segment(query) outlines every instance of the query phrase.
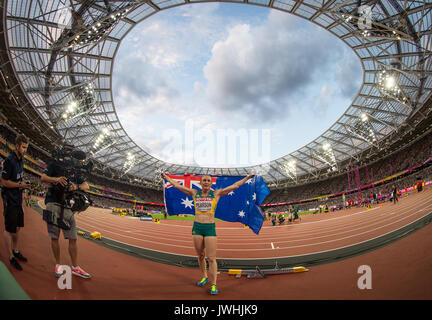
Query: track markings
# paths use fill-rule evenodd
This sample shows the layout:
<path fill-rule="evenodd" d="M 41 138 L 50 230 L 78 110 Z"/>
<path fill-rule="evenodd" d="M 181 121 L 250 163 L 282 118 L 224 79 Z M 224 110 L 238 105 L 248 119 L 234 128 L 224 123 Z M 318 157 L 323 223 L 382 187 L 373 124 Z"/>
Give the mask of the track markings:
<path fill-rule="evenodd" d="M 271 242 L 271 246 L 273 250 L 275 249 L 279 249 L 280 247 L 279 246 L 275 247 L 273 243 L 274 242 Z"/>

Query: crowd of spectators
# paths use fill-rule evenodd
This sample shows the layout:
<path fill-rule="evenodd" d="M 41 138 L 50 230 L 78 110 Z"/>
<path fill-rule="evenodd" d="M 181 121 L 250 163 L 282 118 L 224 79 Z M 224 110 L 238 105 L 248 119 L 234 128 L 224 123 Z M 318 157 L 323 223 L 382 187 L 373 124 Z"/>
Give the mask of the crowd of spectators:
<path fill-rule="evenodd" d="M 395 186 L 402 197 L 404 190 L 415 186 L 419 177 L 424 181 L 428 181 L 432 180 L 432 165 L 431 165 L 423 170 L 401 178 L 391 179 L 384 184 L 363 190 L 354 189 L 351 194 L 345 194 L 345 200 L 342 195 L 336 197 L 319 199 L 297 204 L 301 211 L 314 211 L 326 205 L 330 208 L 339 210 L 348 207 L 348 202 L 352 201 L 351 206 L 365 206 L 371 203 L 372 199 L 377 203 L 384 201 L 391 201 L 392 196 L 391 195 L 392 187 Z M 287 212 L 290 204 L 282 204 L 263 208 L 265 213 Z M 301 198 L 292 200 L 291 201 L 301 200 L 305 198 Z"/>
<path fill-rule="evenodd" d="M 40 177 L 32 173 L 28 172 L 25 171 L 24 176 L 24 181 L 29 181 L 31 186 L 30 190 L 30 194 L 33 195 L 40 197 L 44 197 L 46 195 L 47 189 L 47 185 L 41 183 L 40 181 Z"/>
<path fill-rule="evenodd" d="M 95 196 L 91 196 L 93 203 L 92 205 L 96 207 L 105 208 L 116 208 L 133 209 L 134 207 L 134 203 L 132 202 L 123 201 L 104 197 Z M 137 203 L 137 206 L 143 207 L 144 212 L 145 211 L 164 211 L 164 207 L 160 206 L 144 204 Z"/>
<path fill-rule="evenodd" d="M 135 199 L 133 194 L 129 194 L 121 192 L 119 192 L 115 190 L 108 189 L 100 186 L 95 186 L 91 184 L 90 185 L 90 191 L 96 193 L 103 195 L 111 196 L 112 197 L 124 199 L 133 200 Z"/>
<path fill-rule="evenodd" d="M 367 166 L 360 167 L 357 172 L 355 166 L 351 166 L 349 172 L 350 180 L 347 173 L 341 175 L 336 177 L 302 186 L 295 186 L 273 191 L 265 200 L 264 204 L 286 202 L 312 198 L 336 193 L 357 190 L 358 186 L 366 185 L 383 179 L 396 173 L 418 165 L 423 163 L 428 159 L 432 157 L 432 133 L 430 133 L 407 148 Z M 419 175 L 424 175 L 423 180 L 431 173 L 429 168 L 420 173 L 414 173 L 415 177 L 410 180 L 403 180 L 404 185 L 408 185 Z M 383 192 L 389 192 L 392 187 L 387 185 L 383 187 Z M 359 178 L 360 184 L 357 183 Z"/>
<path fill-rule="evenodd" d="M 134 205 L 133 204 L 132 202 L 121 201 L 103 197 L 93 196 L 92 195 L 91 199 L 93 202 L 93 206 L 103 208 L 123 208 L 132 209 Z"/>
<path fill-rule="evenodd" d="M 30 143 L 25 155 L 28 156 L 44 166 L 47 164 L 50 158 L 45 153 L 38 150 Z M 15 139 L 17 135 L 13 131 L 8 129 L 3 123 L 0 123 L 0 139 L 3 138 L 6 143 L 13 146 Z M 40 171 L 42 166 L 37 165 L 30 161 L 27 160 L 25 164 L 34 169 Z M 9 147 L 0 141 L 0 147 L 4 152 L 9 153 L 10 151 Z"/>
<path fill-rule="evenodd" d="M 97 175 L 90 175 L 88 178 L 88 182 L 95 185 L 115 190 L 116 191 L 128 194 L 132 194 L 134 199 L 141 201 L 157 203 L 163 203 L 163 196 L 161 190 L 155 190 L 149 189 L 139 185 L 134 185 L 104 177 Z M 99 193 L 109 194 L 118 198 L 127 198 L 127 196 L 114 193 L 106 193 L 106 191 L 94 190 Z"/>

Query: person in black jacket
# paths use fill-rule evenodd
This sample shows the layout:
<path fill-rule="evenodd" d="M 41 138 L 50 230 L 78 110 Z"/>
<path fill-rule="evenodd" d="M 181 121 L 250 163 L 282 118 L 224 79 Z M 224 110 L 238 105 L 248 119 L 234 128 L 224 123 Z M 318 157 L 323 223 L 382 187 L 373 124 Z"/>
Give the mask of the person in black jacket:
<path fill-rule="evenodd" d="M 28 147 L 28 139 L 23 135 L 17 135 L 15 142 L 15 149 L 4 161 L 1 179 L 2 191 L 2 195 L 4 211 L 3 210 L 5 225 L 4 238 L 9 254 L 9 260 L 12 266 L 18 270 L 22 270 L 22 267 L 17 260 L 27 262 L 27 260 L 18 249 L 19 232 L 24 226 L 24 212 L 22 204 L 23 199 L 22 194 L 23 190 L 30 188 L 29 184 L 23 182 L 23 178 L 24 168 L 23 159 Z"/>

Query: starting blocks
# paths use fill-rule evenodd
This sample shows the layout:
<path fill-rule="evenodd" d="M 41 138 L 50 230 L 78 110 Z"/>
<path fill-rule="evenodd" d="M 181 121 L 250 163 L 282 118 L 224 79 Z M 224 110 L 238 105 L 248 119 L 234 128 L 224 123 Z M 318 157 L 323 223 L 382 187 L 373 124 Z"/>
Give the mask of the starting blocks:
<path fill-rule="evenodd" d="M 95 231 L 96 232 L 92 232 L 90 235 L 90 237 L 94 239 L 98 239 L 101 240 L 101 235 L 100 233 Z"/>
<path fill-rule="evenodd" d="M 302 266 L 289 268 L 280 268 L 276 265 L 277 266 L 273 269 L 267 269 L 261 270 L 257 265 L 255 270 L 229 269 L 228 274 L 233 275 L 235 275 L 239 279 L 242 275 L 246 275 L 248 279 L 249 278 L 264 278 L 268 275 L 278 274 L 295 273 L 297 273 L 306 272 L 310 270 Z"/>
<path fill-rule="evenodd" d="M 160 219 L 157 218 L 153 221 L 156 223 L 160 223 Z"/>

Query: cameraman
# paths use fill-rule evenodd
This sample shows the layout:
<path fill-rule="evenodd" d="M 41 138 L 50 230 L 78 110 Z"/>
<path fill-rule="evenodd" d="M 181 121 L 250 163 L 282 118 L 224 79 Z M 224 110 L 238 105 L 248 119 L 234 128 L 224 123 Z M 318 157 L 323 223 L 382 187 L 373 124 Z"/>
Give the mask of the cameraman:
<path fill-rule="evenodd" d="M 85 278 L 90 278 L 91 276 L 78 266 L 77 257 L 78 253 L 77 244 L 77 235 L 76 224 L 72 210 L 65 206 L 64 197 L 64 192 L 77 190 L 88 191 L 90 186 L 82 179 L 72 176 L 67 179 L 65 169 L 61 164 L 54 160 L 47 167 L 41 178 L 42 183 L 51 183 L 45 199 L 46 209 L 59 218 L 61 214 L 62 207 L 63 205 L 63 218 L 70 223 L 70 230 L 62 229 L 64 238 L 69 240 L 69 252 L 72 263 L 71 269 L 73 274 Z M 48 234 L 51 239 L 51 247 L 56 262 L 55 271 L 55 276 L 60 277 L 63 273 L 60 263 L 60 249 L 59 242 L 60 228 L 56 225 L 47 223 Z"/>
<path fill-rule="evenodd" d="M 22 195 L 23 189 L 28 189 L 31 185 L 22 182 L 23 178 L 23 159 L 28 147 L 28 139 L 23 135 L 17 135 L 15 142 L 15 150 L 4 160 L 1 180 L 2 188 L 2 199 L 3 199 L 5 227 L 4 236 L 6 247 L 9 252 L 9 260 L 12 266 L 18 270 L 23 270 L 17 259 L 26 263 L 27 260 L 18 249 L 18 235 L 21 228 L 24 227 L 24 213 L 22 205 L 23 200 Z"/>

